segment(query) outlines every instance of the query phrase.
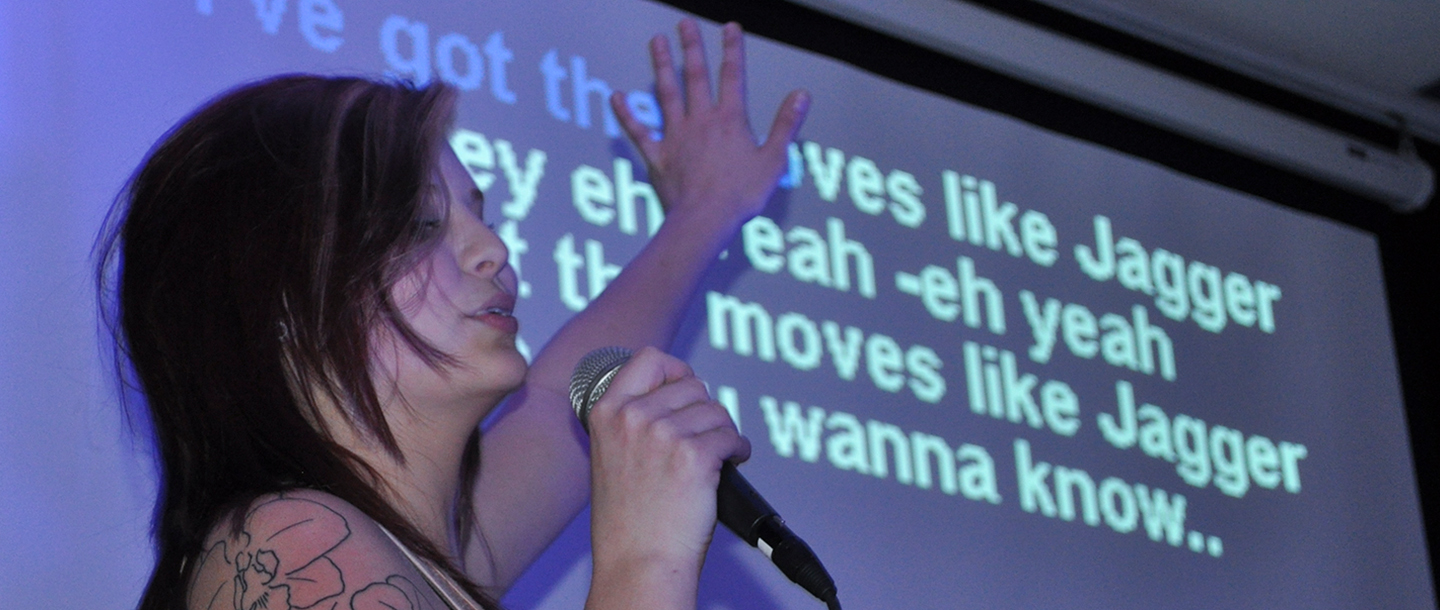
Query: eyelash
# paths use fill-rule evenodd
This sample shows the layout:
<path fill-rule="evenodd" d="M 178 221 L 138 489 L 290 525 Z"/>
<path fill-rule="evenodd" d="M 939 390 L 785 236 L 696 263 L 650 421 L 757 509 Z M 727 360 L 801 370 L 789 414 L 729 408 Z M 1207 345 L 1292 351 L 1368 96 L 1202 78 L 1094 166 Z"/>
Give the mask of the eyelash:
<path fill-rule="evenodd" d="M 443 221 L 430 219 L 432 220 L 421 220 L 419 223 L 419 227 L 422 232 L 426 232 L 435 231 L 441 229 L 443 225 Z M 488 221 L 483 224 L 492 232 L 497 232 L 497 224 L 494 222 L 488 222 Z"/>

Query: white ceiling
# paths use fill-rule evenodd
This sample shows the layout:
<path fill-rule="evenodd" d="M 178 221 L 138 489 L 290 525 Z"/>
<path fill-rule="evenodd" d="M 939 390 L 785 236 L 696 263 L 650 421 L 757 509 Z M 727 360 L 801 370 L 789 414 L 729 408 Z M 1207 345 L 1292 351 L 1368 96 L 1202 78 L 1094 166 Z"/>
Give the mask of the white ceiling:
<path fill-rule="evenodd" d="M 1421 89 L 1440 83 L 1440 0 L 1039 0 L 1053 6 L 1279 84 L 1375 119 L 1390 111 L 1404 115 L 1421 134 L 1433 139 L 1440 135 L 1440 99 L 1422 96 Z"/>

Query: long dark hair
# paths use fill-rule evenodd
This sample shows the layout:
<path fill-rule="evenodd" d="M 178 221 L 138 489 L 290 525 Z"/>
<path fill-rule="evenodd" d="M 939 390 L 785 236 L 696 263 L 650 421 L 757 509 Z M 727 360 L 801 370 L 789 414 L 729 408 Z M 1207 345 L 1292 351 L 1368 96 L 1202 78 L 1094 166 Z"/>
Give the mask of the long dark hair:
<path fill-rule="evenodd" d="M 450 358 L 415 334 L 388 296 L 388 286 L 414 266 L 436 234 L 420 221 L 440 146 L 453 119 L 454 90 L 354 78 L 287 75 L 236 88 L 215 98 L 171 130 L 150 153 L 117 200 L 97 247 L 101 310 L 114 339 L 116 363 L 123 385 L 143 391 L 163 479 L 154 521 L 158 561 L 140 604 L 142 610 L 180 609 L 204 539 L 220 518 L 230 517 L 233 531 L 239 531 L 245 506 L 261 495 L 293 488 L 317 488 L 352 503 L 421 555 L 447 570 L 487 607 L 497 607 L 383 498 L 380 477 L 361 459 L 334 441 L 319 412 L 319 401 L 334 403 L 360 432 L 372 436 L 401 462 L 404 458 L 386 421 L 370 373 L 369 340 L 376 327 L 387 326 L 433 366 L 444 366 Z M 465 449 L 454 523 L 463 545 L 473 530 L 471 492 L 479 458 L 477 429 Z"/>

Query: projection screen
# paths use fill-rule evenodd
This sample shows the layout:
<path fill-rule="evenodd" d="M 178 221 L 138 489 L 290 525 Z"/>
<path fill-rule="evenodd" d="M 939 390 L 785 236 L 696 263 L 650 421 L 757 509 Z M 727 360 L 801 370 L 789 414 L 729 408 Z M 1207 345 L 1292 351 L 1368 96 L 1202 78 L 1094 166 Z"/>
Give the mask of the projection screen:
<path fill-rule="evenodd" d="M 765 127 L 785 91 L 804 87 L 815 99 L 778 195 L 732 242 L 695 298 L 674 353 L 692 364 L 755 446 L 742 471 L 826 562 L 847 608 L 1435 608 L 1375 238 L 1369 234 L 760 38 L 749 38 L 749 89 L 754 125 Z M 519 314 L 524 348 L 535 352 L 569 315 L 584 308 L 664 219 L 643 167 L 603 102 L 612 89 L 659 128 L 644 41 L 673 27 L 681 12 L 636 0 L 460 3 L 339 0 L 200 0 L 124 6 L 58 6 L 32 20 L 6 8 L 11 42 L 1 59 L 19 75 L 0 94 L 0 110 L 22 119 L 3 127 L 5 283 L 19 287 L 0 312 L 9 340 L 1 356 L 14 383 L 1 436 L 8 522 L 34 524 L 0 534 L 6 548 L 19 549 L 2 572 L 41 565 L 41 582 L 66 582 L 60 564 L 105 566 L 114 581 L 102 607 L 132 607 L 152 557 L 144 535 L 154 483 L 146 449 L 122 422 L 94 332 L 85 256 L 109 202 L 150 145 L 187 112 L 228 87 L 268 75 L 299 71 L 447 81 L 463 91 L 453 145 L 481 187 L 522 280 Z M 702 577 L 701 608 L 821 608 L 734 535 L 719 531 Z M 579 608 L 588 584 L 588 525 L 583 515 L 505 598 L 511 608 Z M 31 600 L 34 578 L 7 574 L 0 582 Z M 37 273 L 62 278 L 46 300 L 22 299 L 47 285 Z M 61 45 L 38 60 L 23 57 L 31 43 Z M 20 236 L 26 225 L 51 229 L 58 239 Z M 42 415 L 51 404 L 67 405 L 58 419 Z M 713 58 L 719 32 L 705 24 Z"/>

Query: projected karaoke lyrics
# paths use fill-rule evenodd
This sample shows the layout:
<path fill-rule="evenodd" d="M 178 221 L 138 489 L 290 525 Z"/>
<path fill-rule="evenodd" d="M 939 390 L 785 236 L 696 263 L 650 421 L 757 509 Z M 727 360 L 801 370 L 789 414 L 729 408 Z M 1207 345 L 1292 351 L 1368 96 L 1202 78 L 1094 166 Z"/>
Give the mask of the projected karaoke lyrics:
<path fill-rule="evenodd" d="M 755 444 L 755 462 L 833 481 L 888 482 L 885 493 L 950 497 L 970 511 L 1009 511 L 1028 520 L 1112 532 L 1125 550 L 1158 545 L 1173 557 L 1191 556 L 1224 562 L 1238 549 L 1225 530 L 1259 496 L 1301 496 L 1321 445 L 1275 423 L 1293 415 L 1269 417 L 1223 391 L 1228 383 L 1259 387 L 1269 342 L 1289 327 L 1296 298 L 1286 299 L 1292 265 L 1263 247 L 1257 257 L 1231 256 L 1233 247 L 1167 232 L 1172 218 L 1199 217 L 1199 204 L 1140 207 L 1099 187 L 1073 186 L 1074 171 L 1052 168 L 1028 150 L 1009 165 L 939 135 L 939 154 L 883 137 L 864 143 L 828 141 L 875 128 L 861 121 L 827 125 L 826 104 L 847 101 L 816 95 L 816 114 L 794 145 L 775 202 L 743 227 L 692 306 L 687 357 Z M 617 89 L 642 123 L 664 130 L 638 43 L 623 72 L 534 31 L 517 42 L 517 32 L 387 13 L 357 22 L 334 0 L 301 0 L 288 17 L 285 1 L 253 4 L 260 30 L 281 40 L 295 31 L 312 50 L 416 82 L 445 81 L 465 92 L 452 146 L 500 217 L 496 226 L 520 278 L 521 349 L 528 356 L 571 313 L 584 309 L 664 221 L 661 204 L 605 101 Z M 197 14 L 218 17 L 226 7 L 240 24 L 249 18 L 228 4 L 197 0 Z M 1200 495 L 1224 517 L 1195 509 Z M 966 124 L 944 124 L 960 140 Z"/>
<path fill-rule="evenodd" d="M 934 177 L 940 197 L 929 212 L 920 179 L 901 169 L 884 172 L 871 160 L 807 141 L 792 147 L 787 189 L 811 188 L 830 214 L 820 226 L 782 225 L 763 215 L 748 222 L 728 256 L 740 256 L 757 273 L 833 291 L 836 299 L 888 300 L 896 316 L 932 318 L 932 342 L 960 340 L 960 361 L 948 363 L 932 345 L 912 343 L 853 324 L 712 291 L 702 295 L 708 348 L 800 371 L 812 371 L 951 408 L 955 415 L 991 418 L 1063 437 L 1097 433 L 1115 450 L 1174 464 L 1173 481 L 1130 481 L 1040 458 L 1029 440 L 1017 437 L 1010 448 L 957 444 L 924 430 L 904 430 L 890 423 L 768 395 L 754 397 L 765 426 L 750 432 L 766 438 L 776 454 L 997 505 L 1009 501 L 1028 513 L 1112 530 L 1221 557 L 1223 539 L 1187 528 L 1187 499 L 1176 482 L 1241 498 L 1252 491 L 1300 494 L 1306 445 L 1186 414 L 1187 405 L 1151 405 L 1126 379 L 1116 379 L 1111 396 L 1080 396 L 1064 378 L 1047 378 L 1036 365 L 1071 356 L 1179 384 L 1184 357 L 1164 324 L 1192 324 L 1208 332 L 1275 332 L 1283 294 L 1281 287 L 1115 233 L 1114 220 L 1095 214 L 1092 234 L 1065 240 L 1043 213 L 1001 199 L 990 181 L 947 170 Z M 617 158 L 605 167 L 582 165 L 568 171 L 570 202 L 577 220 L 639 239 L 657 230 L 662 217 L 660 202 L 629 160 Z M 545 152 L 529 149 L 522 164 L 514 144 L 461 128 L 451 141 L 482 187 L 505 181 L 513 196 L 502 208 L 508 220 L 499 228 L 520 271 L 538 263 L 525 261 L 532 248 L 520 229 L 544 170 Z M 1101 311 L 1036 287 L 1005 293 L 983 273 L 984 260 L 996 256 L 1017 257 L 1042 267 L 1065 266 L 1092 281 L 1113 283 L 1137 297 L 1128 311 Z M 565 234 L 550 247 L 559 301 L 578 312 L 620 272 L 620 261 L 607 259 L 604 241 Z M 902 240 L 908 231 L 926 232 L 933 225 L 961 252 L 951 261 L 887 273 L 871 248 L 847 234 L 847 222 L 890 220 Z M 1000 336 L 1025 332 L 1030 345 L 1019 353 L 986 343 L 985 334 Z M 1016 478 L 1002 482 L 996 474 L 996 459 L 1013 460 Z M 716 394 L 738 413 L 737 389 L 724 385 Z M 955 332 L 952 324 L 977 332 Z"/>

